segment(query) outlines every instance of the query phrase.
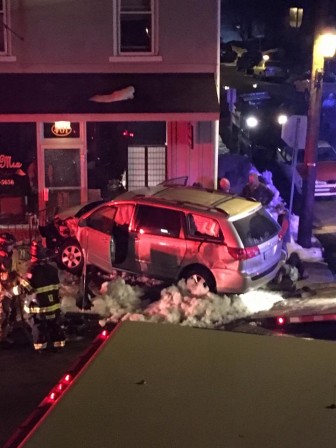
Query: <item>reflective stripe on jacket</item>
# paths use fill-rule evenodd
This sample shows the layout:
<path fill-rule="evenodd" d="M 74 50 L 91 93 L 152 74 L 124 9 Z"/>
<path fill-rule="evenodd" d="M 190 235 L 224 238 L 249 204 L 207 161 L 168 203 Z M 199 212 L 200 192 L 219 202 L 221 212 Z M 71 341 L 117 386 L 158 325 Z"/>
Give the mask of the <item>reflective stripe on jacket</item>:
<path fill-rule="evenodd" d="M 56 303 L 49 306 L 42 307 L 37 304 L 33 302 L 29 305 L 24 304 L 24 311 L 29 314 L 31 313 L 34 314 L 42 314 L 51 313 L 56 311 L 60 309 L 60 303 Z"/>

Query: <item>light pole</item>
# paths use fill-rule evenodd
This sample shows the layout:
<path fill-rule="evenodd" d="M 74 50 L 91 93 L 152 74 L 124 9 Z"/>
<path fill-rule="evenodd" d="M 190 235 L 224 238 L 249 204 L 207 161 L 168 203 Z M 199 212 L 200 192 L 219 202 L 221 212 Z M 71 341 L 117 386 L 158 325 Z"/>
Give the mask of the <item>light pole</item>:
<path fill-rule="evenodd" d="M 311 244 L 313 220 L 313 211 L 315 191 L 316 174 L 317 152 L 320 124 L 321 107 L 323 80 L 324 58 L 334 56 L 336 46 L 336 35 L 331 33 L 320 33 L 315 36 L 313 52 L 312 70 L 310 90 L 310 96 L 308 114 L 308 126 L 305 150 L 303 184 L 302 189 L 303 197 L 298 230 L 298 244 L 305 248 L 310 248 Z"/>

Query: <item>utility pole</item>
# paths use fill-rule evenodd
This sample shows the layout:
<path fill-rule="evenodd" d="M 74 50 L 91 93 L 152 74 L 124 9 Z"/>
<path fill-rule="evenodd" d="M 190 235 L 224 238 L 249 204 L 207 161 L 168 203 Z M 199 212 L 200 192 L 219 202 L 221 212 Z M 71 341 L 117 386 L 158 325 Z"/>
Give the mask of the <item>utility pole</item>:
<path fill-rule="evenodd" d="M 307 136 L 305 148 L 303 181 L 302 192 L 303 196 L 301 213 L 300 214 L 298 233 L 298 244 L 305 248 L 311 248 L 315 191 L 316 173 L 317 150 L 319 135 L 323 81 L 324 61 L 324 57 L 321 51 L 320 42 L 327 15 L 328 0 L 323 0 L 317 3 L 318 10 L 316 15 L 317 19 L 315 28 L 310 89 L 310 96 L 308 112 L 308 121 Z"/>

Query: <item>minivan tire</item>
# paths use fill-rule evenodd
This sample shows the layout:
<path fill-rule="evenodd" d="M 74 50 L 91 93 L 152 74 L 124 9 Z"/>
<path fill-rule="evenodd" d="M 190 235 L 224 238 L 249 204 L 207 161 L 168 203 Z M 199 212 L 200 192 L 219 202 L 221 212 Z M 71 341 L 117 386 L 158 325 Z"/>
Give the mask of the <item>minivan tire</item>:
<path fill-rule="evenodd" d="M 216 293 L 216 283 L 215 279 L 213 275 L 208 269 L 204 267 L 199 265 L 194 265 L 196 266 L 191 266 L 187 268 L 181 273 L 180 278 L 184 279 L 186 281 L 192 277 L 196 276 L 197 278 L 197 282 L 204 282 L 208 287 L 210 291 L 211 292 Z"/>
<path fill-rule="evenodd" d="M 84 259 L 82 250 L 79 243 L 76 239 L 72 238 L 68 238 L 58 247 L 56 261 L 60 269 L 65 270 L 73 274 L 78 275 L 82 273 L 84 263 Z"/>

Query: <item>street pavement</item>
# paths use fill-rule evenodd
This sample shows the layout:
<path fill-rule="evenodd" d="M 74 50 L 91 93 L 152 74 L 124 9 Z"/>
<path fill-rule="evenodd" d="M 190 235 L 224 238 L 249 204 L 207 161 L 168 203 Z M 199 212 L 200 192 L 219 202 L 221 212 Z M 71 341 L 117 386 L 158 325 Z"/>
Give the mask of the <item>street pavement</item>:
<path fill-rule="evenodd" d="M 20 328 L 17 329 L 15 347 L 7 346 L 2 346 L 0 350 L 1 367 L 0 372 L 0 446 L 2 447 L 7 439 L 12 435 L 19 425 L 23 423 L 61 378 L 78 360 L 101 329 L 97 326 L 86 332 L 82 338 L 74 337 L 67 343 L 65 349 L 58 353 L 48 352 L 40 355 L 34 352 Z"/>

